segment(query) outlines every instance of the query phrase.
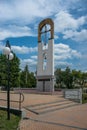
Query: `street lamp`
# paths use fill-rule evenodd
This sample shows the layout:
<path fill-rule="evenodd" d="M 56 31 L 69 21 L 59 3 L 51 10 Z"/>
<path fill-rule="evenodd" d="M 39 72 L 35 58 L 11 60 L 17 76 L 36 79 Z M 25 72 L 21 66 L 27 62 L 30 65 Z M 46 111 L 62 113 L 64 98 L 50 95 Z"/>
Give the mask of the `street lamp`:
<path fill-rule="evenodd" d="M 9 60 L 12 60 L 14 57 L 13 53 L 11 51 L 11 47 L 9 41 L 7 39 L 6 44 L 5 48 L 4 46 L 3 53 L 6 55 L 7 59 L 8 71 L 7 75 L 8 73 L 8 80 L 7 93 L 7 119 L 10 120 L 10 67 L 9 69 L 10 65 L 9 67 L 10 63 L 9 65 Z"/>

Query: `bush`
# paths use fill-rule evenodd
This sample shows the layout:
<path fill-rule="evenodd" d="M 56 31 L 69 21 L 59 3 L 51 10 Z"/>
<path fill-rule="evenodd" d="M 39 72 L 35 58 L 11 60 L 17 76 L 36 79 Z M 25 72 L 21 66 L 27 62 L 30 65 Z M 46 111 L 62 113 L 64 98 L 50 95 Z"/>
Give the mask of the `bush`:
<path fill-rule="evenodd" d="M 87 93 L 83 93 L 82 96 L 82 101 L 83 103 L 87 103 Z"/>

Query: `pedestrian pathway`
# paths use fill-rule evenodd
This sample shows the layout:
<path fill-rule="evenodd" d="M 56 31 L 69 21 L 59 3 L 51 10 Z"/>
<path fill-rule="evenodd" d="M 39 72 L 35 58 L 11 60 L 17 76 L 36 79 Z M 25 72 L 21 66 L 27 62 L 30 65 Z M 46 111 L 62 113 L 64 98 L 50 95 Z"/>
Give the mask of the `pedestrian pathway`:
<path fill-rule="evenodd" d="M 58 95 L 39 95 L 30 95 L 34 97 L 30 98 L 30 104 L 24 105 L 24 108 L 26 112 L 26 114 L 25 118 L 21 120 L 20 125 L 20 130 L 87 130 L 87 104 L 82 105 L 72 101 L 64 99 L 62 96 Z"/>
<path fill-rule="evenodd" d="M 75 102 L 73 102 L 69 100 L 64 99 L 62 95 L 57 93 L 53 95 L 31 94 L 26 94 L 24 93 L 25 100 L 24 101 L 22 104 L 22 108 L 25 112 L 26 113 L 23 119 L 21 119 L 19 126 L 19 130 L 87 130 L 87 103 L 85 104 L 79 104 Z M 14 103 L 10 105 L 14 107 L 14 108 L 18 108 L 17 103 L 14 102 Z M 14 99 L 18 98 L 17 97 L 16 95 L 12 94 L 11 96 L 11 100 Z M 4 94 L 0 96 L 2 97 L 6 97 L 6 93 L 3 93 Z M 2 103 L 4 102 L 0 102 L 0 104 L 1 106 L 6 105 Z"/>
<path fill-rule="evenodd" d="M 22 119 L 20 123 L 20 130 L 87 130 L 87 104 L 83 104 L 85 105 L 77 105 L 72 107 L 64 108 L 66 109 L 61 109 L 57 111 L 49 112 L 44 114 L 40 114 L 38 115 L 33 113 L 29 111 L 25 111 L 27 112 L 26 118 Z"/>

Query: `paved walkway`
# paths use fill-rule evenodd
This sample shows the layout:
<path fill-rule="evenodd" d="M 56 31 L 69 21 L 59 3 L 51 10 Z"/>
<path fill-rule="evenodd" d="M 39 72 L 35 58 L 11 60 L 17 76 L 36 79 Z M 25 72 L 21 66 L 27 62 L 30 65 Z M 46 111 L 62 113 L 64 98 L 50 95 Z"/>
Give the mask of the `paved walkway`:
<path fill-rule="evenodd" d="M 53 111 L 49 111 L 45 113 L 36 113 L 38 114 L 33 113 L 27 109 L 25 109 L 26 113 L 26 118 L 21 120 L 20 125 L 20 130 L 87 130 L 87 104 L 82 105 L 80 104 L 75 104 L 73 107 L 69 106 L 64 108 L 64 105 L 63 108 L 64 109 L 58 109 Z M 42 95 L 28 94 L 30 95 L 25 95 L 25 101 L 23 105 L 24 108 L 31 108 L 35 110 L 33 111 L 47 109 L 48 111 L 48 105 L 49 107 L 49 109 L 55 105 L 53 102 L 59 102 L 63 100 L 64 100 L 62 96 L 58 95 Z M 63 102 L 61 102 L 62 105 L 65 103 Z M 62 106 L 61 105 L 59 106 L 58 104 L 58 107 Z M 66 99 L 65 104 L 67 101 Z M 26 101 L 27 103 L 27 104 L 25 103 Z M 51 105 L 53 105 L 53 106 L 49 106 Z M 45 105 L 46 103 L 46 107 Z M 67 105 L 69 105 L 68 103 Z"/>
<path fill-rule="evenodd" d="M 25 98 L 25 99 L 22 105 L 22 109 L 26 112 L 25 118 L 21 120 L 19 125 L 20 129 L 21 130 L 87 130 L 87 104 L 82 104 L 84 105 L 74 103 L 71 101 L 65 100 L 60 94 L 54 95 L 49 95 L 31 94 L 24 94 Z M 17 96 L 13 95 L 11 95 L 11 99 L 17 98 Z M 15 104 L 10 104 L 14 107 L 18 107 L 17 104 L 13 103 Z M 4 104 L 0 102 L 0 105 L 6 105 Z M 33 112 L 29 111 L 32 110 Z M 2 94 L 1 97 L 3 96 Z M 34 113 L 37 112 L 36 114 Z"/>

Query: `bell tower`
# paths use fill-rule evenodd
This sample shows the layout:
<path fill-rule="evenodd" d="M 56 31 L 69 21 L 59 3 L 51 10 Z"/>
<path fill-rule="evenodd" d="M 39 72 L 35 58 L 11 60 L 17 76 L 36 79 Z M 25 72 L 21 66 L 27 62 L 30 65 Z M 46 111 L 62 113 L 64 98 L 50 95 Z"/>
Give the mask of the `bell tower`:
<path fill-rule="evenodd" d="M 38 55 L 37 70 L 37 90 L 45 92 L 53 92 L 54 90 L 54 25 L 53 21 L 49 18 L 46 19 L 40 22 L 39 26 L 38 27 Z"/>

